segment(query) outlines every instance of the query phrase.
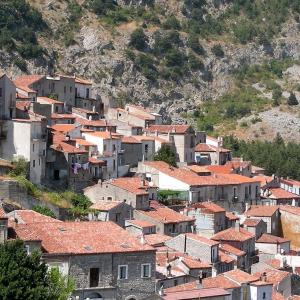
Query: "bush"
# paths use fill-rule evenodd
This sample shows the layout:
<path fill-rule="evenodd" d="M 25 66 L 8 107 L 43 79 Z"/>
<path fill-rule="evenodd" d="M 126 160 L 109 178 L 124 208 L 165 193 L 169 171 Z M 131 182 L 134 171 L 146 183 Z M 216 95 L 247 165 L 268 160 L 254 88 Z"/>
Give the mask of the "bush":
<path fill-rule="evenodd" d="M 141 54 L 140 55 L 139 54 L 135 60 L 135 63 L 139 71 L 148 79 L 154 81 L 157 79 L 157 71 L 154 65 L 154 61 L 153 60 L 149 55 Z"/>
<path fill-rule="evenodd" d="M 182 67 L 186 60 L 186 56 L 177 49 L 173 48 L 166 53 L 165 57 L 166 65 L 169 67 Z"/>
<path fill-rule="evenodd" d="M 32 209 L 37 212 L 46 216 L 48 216 L 52 218 L 56 218 L 56 217 L 53 211 L 47 207 L 38 205 L 34 205 Z"/>
<path fill-rule="evenodd" d="M 159 150 L 155 153 L 154 158 L 155 161 L 163 161 L 167 163 L 172 166 L 176 167 L 176 155 L 171 146 L 163 144 Z"/>
<path fill-rule="evenodd" d="M 193 51 L 199 55 L 201 55 L 205 54 L 205 52 L 202 46 L 200 45 L 198 36 L 197 35 L 192 33 L 192 34 L 189 35 L 187 42 L 187 46 L 193 50 Z"/>
<path fill-rule="evenodd" d="M 192 70 L 194 71 L 203 69 L 204 65 L 203 62 L 192 54 L 189 54 L 188 59 L 189 65 L 191 69 Z"/>
<path fill-rule="evenodd" d="M 90 9 L 95 13 L 102 16 L 107 14 L 110 10 L 114 10 L 116 7 L 116 1 L 112 0 L 88 0 L 87 2 Z"/>
<path fill-rule="evenodd" d="M 222 46 L 219 44 L 215 45 L 214 45 L 211 50 L 214 55 L 221 58 L 224 57 L 224 52 Z"/>
<path fill-rule="evenodd" d="M 142 28 L 141 28 L 134 30 L 131 35 L 130 40 L 130 45 L 138 50 L 143 51 L 147 46 L 148 41 L 148 37 L 145 34 Z"/>
<path fill-rule="evenodd" d="M 163 23 L 162 27 L 165 29 L 169 30 L 171 29 L 175 30 L 179 30 L 181 29 L 181 25 L 179 20 L 174 16 L 173 15 L 169 17 L 168 16 L 165 22 Z"/>
<path fill-rule="evenodd" d="M 16 58 L 13 60 L 13 64 L 21 70 L 21 71 L 26 72 L 27 72 L 28 68 L 27 70 L 27 63 L 24 59 L 20 58 Z"/>
<path fill-rule="evenodd" d="M 17 156 L 19 157 L 15 157 L 12 161 L 12 163 L 14 167 L 13 169 L 10 173 L 11 176 L 22 176 L 26 178 L 29 176 L 29 162 L 22 156 Z"/>
<path fill-rule="evenodd" d="M 243 21 L 235 26 L 233 30 L 233 33 L 240 43 L 245 44 L 248 42 L 253 40 L 256 34 L 255 27 L 252 23 L 244 20 L 245 21 Z"/>
<path fill-rule="evenodd" d="M 291 106 L 298 105 L 299 103 L 294 93 L 292 92 L 291 92 L 289 97 L 287 101 L 287 104 Z"/>

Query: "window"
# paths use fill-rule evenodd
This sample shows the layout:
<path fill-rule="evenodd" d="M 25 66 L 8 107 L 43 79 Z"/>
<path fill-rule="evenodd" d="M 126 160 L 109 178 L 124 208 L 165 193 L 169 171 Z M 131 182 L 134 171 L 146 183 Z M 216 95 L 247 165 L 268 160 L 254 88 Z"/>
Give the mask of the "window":
<path fill-rule="evenodd" d="M 174 286 L 177 286 L 178 284 L 178 280 L 175 279 L 174 282 Z"/>
<path fill-rule="evenodd" d="M 58 113 L 58 106 L 55 106 L 55 112 Z"/>
<path fill-rule="evenodd" d="M 116 167 L 116 162 L 117 161 L 113 160 L 113 171 L 115 171 Z"/>
<path fill-rule="evenodd" d="M 119 265 L 118 268 L 118 279 L 127 279 L 128 277 L 128 265 Z"/>
<path fill-rule="evenodd" d="M 99 282 L 99 268 L 91 268 L 90 271 L 90 287 L 97 287 Z"/>
<path fill-rule="evenodd" d="M 30 253 L 30 246 L 29 245 L 25 245 L 25 251 L 28 256 Z"/>
<path fill-rule="evenodd" d="M 72 93 L 72 86 L 70 86 L 70 93 Z"/>
<path fill-rule="evenodd" d="M 142 264 L 141 267 L 141 277 L 144 278 L 150 278 L 151 276 L 151 264 Z"/>
<path fill-rule="evenodd" d="M 113 151 L 113 152 L 116 151 L 116 145 L 114 144 L 112 145 Z"/>
<path fill-rule="evenodd" d="M 33 167 L 35 167 L 35 160 L 33 160 Z"/>
<path fill-rule="evenodd" d="M 35 148 L 35 144 L 32 144 L 32 152 L 34 152 Z"/>
<path fill-rule="evenodd" d="M 64 86 L 64 94 L 66 94 L 66 86 Z"/>
<path fill-rule="evenodd" d="M 2 97 L 2 88 L 0 88 L 0 97 Z"/>
<path fill-rule="evenodd" d="M 39 165 L 40 167 L 41 162 L 40 158 L 39 161 Z"/>
<path fill-rule="evenodd" d="M 107 146 L 105 144 L 103 147 L 103 151 L 106 151 L 107 150 Z"/>
<path fill-rule="evenodd" d="M 263 292 L 262 299 L 266 299 L 266 294 L 267 293 Z"/>
<path fill-rule="evenodd" d="M 116 223 L 120 222 L 121 217 L 121 213 L 116 213 Z"/>
<path fill-rule="evenodd" d="M 89 91 L 90 93 L 89 89 L 86 89 L 86 98 L 89 99 Z"/>

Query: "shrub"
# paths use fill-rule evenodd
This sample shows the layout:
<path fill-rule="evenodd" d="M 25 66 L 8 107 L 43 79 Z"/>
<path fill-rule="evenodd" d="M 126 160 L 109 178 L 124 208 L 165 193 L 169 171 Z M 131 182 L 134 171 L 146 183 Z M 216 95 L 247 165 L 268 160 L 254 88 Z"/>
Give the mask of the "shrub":
<path fill-rule="evenodd" d="M 183 65 L 186 60 L 186 56 L 177 49 L 173 48 L 166 53 L 165 57 L 166 65 L 169 67 L 179 67 L 183 66 Z"/>
<path fill-rule="evenodd" d="M 116 1 L 112 0 L 88 0 L 87 2 L 89 7 L 92 11 L 98 15 L 106 15 L 108 11 L 113 10 L 116 8 Z"/>
<path fill-rule="evenodd" d="M 179 30 L 181 29 L 181 25 L 179 20 L 174 16 L 173 15 L 169 17 L 168 16 L 165 22 L 163 23 L 162 27 L 165 29 L 169 30 L 171 29 L 175 30 Z"/>
<path fill-rule="evenodd" d="M 130 45 L 138 50 L 143 51 L 147 46 L 148 41 L 148 37 L 145 34 L 142 28 L 137 28 L 139 29 L 134 30 L 131 35 L 130 40 Z"/>
<path fill-rule="evenodd" d="M 15 176 L 19 176 L 28 177 L 29 173 L 29 162 L 22 156 L 17 156 L 19 157 L 15 157 L 12 161 L 12 163 L 14 167 L 12 171 L 11 170 L 10 175 Z"/>
<path fill-rule="evenodd" d="M 198 36 L 197 35 L 192 33 L 192 34 L 189 35 L 187 42 L 187 46 L 193 50 L 196 53 L 200 55 L 206 54 L 202 46 L 200 45 Z"/>
<path fill-rule="evenodd" d="M 47 207 L 38 205 L 34 205 L 32 209 L 37 212 L 46 216 L 48 216 L 52 218 L 56 218 L 56 217 L 53 211 Z"/>
<path fill-rule="evenodd" d="M 249 127 L 248 126 L 248 123 L 245 121 L 244 121 L 240 123 L 240 127 L 245 128 Z"/>
<path fill-rule="evenodd" d="M 214 55 L 221 58 L 224 57 L 224 52 L 222 46 L 219 44 L 215 45 L 214 45 L 211 50 Z"/>
<path fill-rule="evenodd" d="M 176 167 L 176 155 L 173 149 L 171 146 L 163 144 L 159 150 L 155 153 L 154 158 L 155 161 L 163 161 L 171 165 Z"/>
<path fill-rule="evenodd" d="M 299 103 L 294 93 L 292 92 L 291 92 L 289 97 L 287 101 L 287 104 L 291 106 L 298 105 Z"/>
<path fill-rule="evenodd" d="M 148 79 L 154 81 L 157 79 L 157 71 L 154 65 L 154 62 L 150 55 L 140 54 L 140 56 L 139 54 L 135 60 L 135 63 L 139 71 Z"/>
<path fill-rule="evenodd" d="M 16 58 L 13 60 L 13 64 L 18 67 L 21 71 L 26 72 L 27 72 L 27 64 L 25 60 L 21 58 Z"/>
<path fill-rule="evenodd" d="M 190 68 L 194 71 L 203 69 L 204 65 L 203 62 L 192 54 L 189 54 L 188 56 L 188 60 Z"/>

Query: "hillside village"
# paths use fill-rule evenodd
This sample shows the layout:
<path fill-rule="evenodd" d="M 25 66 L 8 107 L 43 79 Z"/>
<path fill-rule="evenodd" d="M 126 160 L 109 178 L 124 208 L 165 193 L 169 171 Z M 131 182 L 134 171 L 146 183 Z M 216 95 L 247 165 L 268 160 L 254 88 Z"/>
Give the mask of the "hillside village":
<path fill-rule="evenodd" d="M 145 107 L 129 104 L 122 107 L 102 101 L 101 95 L 96 94 L 92 82 L 76 76 L 35 74 L 11 78 L 2 73 L 0 80 L 0 244 L 15 239 L 23 240 L 28 256 L 38 249 L 42 254 L 42 259 L 49 267 L 57 267 L 61 273 L 75 279 L 75 288 L 69 299 L 120 299 L 124 300 L 161 299 L 259 300 L 300 299 L 300 182 L 291 179 L 265 175 L 265 170 L 240 157 L 233 157 L 231 150 L 224 147 L 222 137 L 214 138 L 203 132 L 198 132 L 190 125 L 165 124 L 162 115 Z M 51 202 L 30 192 L 17 176 L 12 175 L 21 159 L 27 163 L 27 179 L 37 190 L 58 192 L 70 191 L 91 202 L 83 213 L 77 214 L 59 202 Z M 52 216 L 36 211 L 37 206 L 51 210 Z"/>

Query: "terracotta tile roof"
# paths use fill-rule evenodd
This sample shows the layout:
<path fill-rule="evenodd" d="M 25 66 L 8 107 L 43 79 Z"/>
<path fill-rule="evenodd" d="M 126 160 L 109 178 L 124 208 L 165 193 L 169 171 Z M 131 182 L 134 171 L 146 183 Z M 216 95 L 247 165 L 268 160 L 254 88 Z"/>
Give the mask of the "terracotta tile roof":
<path fill-rule="evenodd" d="M 53 131 L 52 135 L 53 143 L 53 144 L 57 144 L 57 143 L 66 141 L 66 137 L 64 133 L 57 131 Z"/>
<path fill-rule="evenodd" d="M 23 224 L 42 223 L 50 223 L 48 222 L 62 223 L 61 221 L 47 216 L 41 214 L 32 210 L 15 210 L 7 214 L 7 216 L 8 218 L 13 220 L 13 221 L 17 219 L 18 220 L 18 224 Z"/>
<path fill-rule="evenodd" d="M 164 224 L 175 223 L 188 222 L 192 222 L 195 220 L 193 219 L 185 216 L 167 207 L 158 207 L 160 208 L 150 210 L 148 211 L 138 211 L 141 213 L 155 220 Z"/>
<path fill-rule="evenodd" d="M 54 124 L 56 125 L 52 125 L 50 128 L 53 130 L 66 133 L 71 131 L 75 129 L 76 127 L 76 125 L 72 124 Z"/>
<path fill-rule="evenodd" d="M 146 120 L 155 121 L 155 116 L 151 114 L 141 110 L 137 112 L 132 112 L 132 111 L 130 112 L 126 110 L 121 108 L 117 108 L 117 111 L 120 111 L 127 114 L 138 118 L 142 120 Z"/>
<path fill-rule="evenodd" d="M 284 183 L 288 185 L 291 185 L 300 186 L 300 181 L 295 180 L 291 179 L 285 179 L 281 178 L 280 180 L 283 184 Z"/>
<path fill-rule="evenodd" d="M 103 160 L 100 160 L 94 157 L 89 157 L 88 160 L 91 164 L 98 164 L 104 166 L 108 165 L 107 164 L 107 161 Z"/>
<path fill-rule="evenodd" d="M 280 269 L 281 267 L 281 261 L 278 259 L 274 259 L 276 258 L 272 259 L 271 259 L 264 261 L 264 263 L 270 266 L 275 269 Z"/>
<path fill-rule="evenodd" d="M 253 205 L 244 213 L 246 216 L 261 217 L 272 217 L 278 210 L 278 206 L 271 206 L 257 205 Z"/>
<path fill-rule="evenodd" d="M 286 277 L 290 276 L 290 273 L 286 271 L 277 270 L 273 269 L 267 269 L 263 271 L 255 273 L 254 276 L 261 277 L 265 272 L 266 276 L 266 282 L 271 283 L 274 285 L 276 285 L 283 281 Z"/>
<path fill-rule="evenodd" d="M 89 208 L 100 211 L 108 211 L 118 206 L 124 202 L 116 201 L 99 201 L 95 203 Z"/>
<path fill-rule="evenodd" d="M 218 205 L 212 202 L 208 201 L 206 202 L 202 202 L 196 203 L 192 205 L 193 208 L 197 208 L 201 209 L 201 212 L 206 213 L 219 213 L 224 212 L 225 214 L 225 209 L 224 209 Z"/>
<path fill-rule="evenodd" d="M 0 206 L 0 219 L 7 218 L 6 214 L 2 206 Z"/>
<path fill-rule="evenodd" d="M 144 180 L 142 185 L 142 181 L 140 178 L 136 177 L 121 177 L 119 178 L 114 179 L 109 183 L 112 185 L 118 187 L 136 195 L 148 195 L 148 191 L 146 190 L 149 188 L 149 184 L 148 181 Z"/>
<path fill-rule="evenodd" d="M 54 99 L 47 97 L 37 97 L 37 102 L 42 101 L 42 102 L 46 102 L 50 104 L 55 104 L 64 105 L 64 103 L 55 99 Z"/>
<path fill-rule="evenodd" d="M 152 223 L 147 221 L 139 220 L 128 220 L 126 221 L 129 225 L 131 224 L 137 227 L 142 228 L 146 228 L 155 226 L 156 225 Z"/>
<path fill-rule="evenodd" d="M 25 240 L 41 240 L 44 252 L 57 255 L 62 254 L 76 255 L 83 254 L 119 253 L 149 251 L 155 251 L 154 248 L 147 245 L 143 245 L 127 232 L 116 224 L 112 222 L 54 222 L 50 223 L 38 223 L 22 225 L 18 225 L 14 228 L 18 238 Z"/>
<path fill-rule="evenodd" d="M 257 281 L 251 282 L 250 285 L 253 286 L 263 286 L 272 285 L 272 283 L 270 283 L 263 281 L 259 280 Z"/>
<path fill-rule="evenodd" d="M 279 207 L 280 211 L 283 211 L 297 215 L 300 215 L 300 207 L 291 206 L 287 205 L 280 205 Z"/>
<path fill-rule="evenodd" d="M 216 174 L 212 176 L 199 176 L 195 173 L 185 168 L 176 168 L 171 166 L 164 162 L 160 161 L 145 161 L 144 164 L 145 165 L 152 167 L 165 174 L 171 177 L 173 177 L 189 185 L 194 186 L 203 186 L 226 185 L 235 185 L 245 183 L 256 183 L 257 181 L 251 178 L 243 176 L 236 174 Z"/>
<path fill-rule="evenodd" d="M 269 192 L 272 193 L 266 198 L 277 199 L 291 199 L 289 200 L 296 199 L 300 199 L 300 196 L 297 195 L 287 191 L 281 188 L 268 188 Z"/>
<path fill-rule="evenodd" d="M 224 251 L 220 250 L 219 253 L 219 261 L 222 263 L 231 264 L 235 262 L 235 259 L 231 257 L 232 256 L 226 254 Z"/>
<path fill-rule="evenodd" d="M 95 131 L 93 132 L 89 132 L 85 134 L 89 135 L 103 139 L 121 139 L 122 135 L 112 132 L 106 131 L 105 131 Z"/>
<path fill-rule="evenodd" d="M 73 119 L 73 121 L 76 117 L 72 114 L 62 114 L 52 113 L 51 115 L 51 119 Z"/>
<path fill-rule="evenodd" d="M 240 284 L 253 282 L 258 280 L 258 277 L 250 274 L 238 269 L 234 269 L 236 270 L 233 270 L 223 273 L 224 276 Z"/>
<path fill-rule="evenodd" d="M 115 126 L 111 126 L 107 125 L 107 124 L 106 120 L 87 120 L 83 118 L 77 117 L 76 118 L 76 123 L 80 124 L 84 126 L 101 127 L 113 127 Z"/>
<path fill-rule="evenodd" d="M 261 167 L 252 165 L 251 167 L 252 171 L 252 173 L 254 173 L 263 172 L 261 173 L 265 172 L 265 169 Z"/>
<path fill-rule="evenodd" d="M 175 134 L 183 134 L 187 132 L 188 130 L 192 128 L 190 125 L 152 125 L 145 129 L 146 132 L 153 132 L 166 133 L 166 134 L 170 132 L 170 133 Z"/>
<path fill-rule="evenodd" d="M 157 233 L 155 234 L 148 234 L 144 236 L 145 239 L 147 244 L 152 245 L 150 246 L 155 246 L 164 245 L 165 242 L 173 238 L 171 237 L 163 234 L 159 234 Z"/>
<path fill-rule="evenodd" d="M 238 256 L 242 256 L 246 254 L 246 252 L 244 251 L 227 244 L 220 244 L 219 248 L 224 252 L 230 254 L 232 254 Z"/>
<path fill-rule="evenodd" d="M 82 79 L 78 77 L 75 77 L 75 83 L 86 85 L 92 85 L 92 82 L 88 80 Z"/>
<path fill-rule="evenodd" d="M 208 165 L 210 166 L 206 166 L 206 169 L 212 173 L 217 174 L 232 174 L 234 173 L 234 169 L 229 166 L 225 165 Z"/>
<path fill-rule="evenodd" d="M 141 144 L 141 142 L 135 138 L 131 136 L 126 136 L 122 137 L 122 143 L 131 144 Z"/>
<path fill-rule="evenodd" d="M 191 239 L 210 246 L 214 246 L 219 244 L 219 242 L 217 242 L 213 240 L 212 240 L 200 235 L 192 233 L 185 233 L 187 234 L 182 234 L 184 237 L 184 235 L 189 239 Z"/>
<path fill-rule="evenodd" d="M 211 173 L 207 167 L 208 166 L 192 165 L 188 165 L 187 168 L 194 172 L 198 174 L 203 173 L 209 173 L 209 174 Z"/>
<path fill-rule="evenodd" d="M 192 259 L 194 258 L 187 256 L 189 255 L 183 255 L 182 257 L 181 255 L 182 262 L 190 269 L 208 269 L 212 267 L 211 264 L 205 261 L 203 261 L 196 259 Z"/>
<path fill-rule="evenodd" d="M 96 144 L 94 144 L 84 139 L 78 139 L 80 138 L 76 139 L 75 138 L 76 144 L 78 144 L 84 146 L 96 146 Z"/>
<path fill-rule="evenodd" d="M 30 109 L 31 103 L 34 103 L 31 101 L 16 101 L 16 108 L 23 111 Z"/>
<path fill-rule="evenodd" d="M 203 288 L 205 289 L 199 289 L 182 291 L 165 293 L 163 296 L 163 300 L 181 300 L 196 299 L 200 299 L 202 298 L 207 299 L 213 297 L 222 297 L 230 295 L 230 293 L 223 289 L 219 288 L 211 288 L 207 289 Z"/>
<path fill-rule="evenodd" d="M 99 115 L 99 113 L 94 111 L 82 108 L 76 107 L 72 107 L 72 111 L 73 113 L 80 112 L 88 114 L 97 115 Z"/>
<path fill-rule="evenodd" d="M 234 228 L 229 228 L 227 229 L 217 233 L 214 235 L 212 237 L 213 240 L 222 241 L 236 241 L 243 242 L 250 239 L 255 237 L 255 235 L 242 228 L 239 228 L 239 230 L 237 230 Z"/>
<path fill-rule="evenodd" d="M 239 288 L 240 286 L 240 285 L 233 281 L 220 274 L 215 277 L 208 278 L 204 278 L 202 282 L 203 287 L 206 288 L 214 288 L 218 287 L 226 289 L 232 289 Z"/>
<path fill-rule="evenodd" d="M 269 176 L 264 175 L 260 175 L 258 176 L 254 176 L 253 178 L 260 181 L 262 187 L 269 183 L 273 181 L 273 178 Z"/>
<path fill-rule="evenodd" d="M 227 212 L 226 210 L 225 215 L 226 219 L 230 220 L 231 221 L 235 221 L 239 220 L 239 217 L 233 213 L 231 212 Z"/>
<path fill-rule="evenodd" d="M 185 291 L 197 289 L 198 287 L 198 281 L 194 281 L 190 282 L 182 284 L 168 288 L 164 289 L 164 290 L 166 293 L 171 292 Z"/>
<path fill-rule="evenodd" d="M 273 288 L 272 296 L 272 300 L 285 300 L 285 299 L 282 294 L 281 294 L 275 290 Z"/>
<path fill-rule="evenodd" d="M 249 166 L 250 164 L 251 166 L 251 161 L 241 161 L 236 159 L 240 159 L 238 158 L 233 158 L 233 160 L 231 161 L 227 161 L 226 164 L 227 165 L 231 166 L 233 169 L 245 168 Z"/>
<path fill-rule="evenodd" d="M 31 85 L 36 82 L 45 77 L 44 75 L 25 75 L 17 78 L 13 81 L 17 88 L 19 88 L 27 92 L 36 92 L 30 88 Z"/>
<path fill-rule="evenodd" d="M 219 147 L 219 148 L 212 145 L 209 145 L 205 143 L 199 143 L 195 148 L 195 152 L 215 152 L 219 151 L 221 153 L 226 153 L 231 152 L 231 150 L 221 147 Z"/>
<path fill-rule="evenodd" d="M 263 220 L 261 219 L 256 219 L 246 218 L 244 222 L 243 221 L 243 225 L 246 225 L 248 227 L 255 227 Z"/>
<path fill-rule="evenodd" d="M 71 145 L 64 142 L 57 142 L 49 147 L 57 151 L 65 153 L 76 153 L 78 154 L 89 153 L 85 150 L 84 150 L 77 148 L 76 147 Z"/>
<path fill-rule="evenodd" d="M 153 136 L 136 135 L 131 136 L 140 141 L 155 141 L 155 137 Z"/>
<path fill-rule="evenodd" d="M 258 243 L 262 243 L 279 244 L 289 242 L 291 241 L 287 239 L 269 234 L 265 233 L 255 242 Z"/>

